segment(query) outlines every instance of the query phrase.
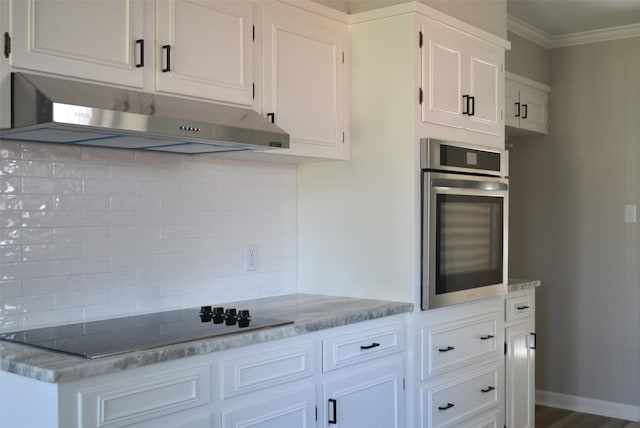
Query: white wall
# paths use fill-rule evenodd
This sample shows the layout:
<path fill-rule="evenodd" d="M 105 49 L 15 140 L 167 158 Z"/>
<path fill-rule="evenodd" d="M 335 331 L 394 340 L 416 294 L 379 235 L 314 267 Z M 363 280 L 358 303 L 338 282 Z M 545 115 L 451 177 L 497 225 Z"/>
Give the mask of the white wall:
<path fill-rule="evenodd" d="M 511 139 L 511 213 L 510 270 L 513 275 L 542 279 L 542 285 L 537 294 L 537 329 L 538 335 L 536 381 L 539 390 L 636 406 L 640 404 L 640 223 L 624 224 L 624 204 L 640 204 L 640 49 L 640 37 L 551 50 L 550 132 L 548 136 Z"/>
<path fill-rule="evenodd" d="M 21 144 L 0 140 L 0 331 L 185 307 L 296 292 L 296 165 L 242 162 L 204 157 L 30 143 Z M 258 272 L 244 272 L 245 244 L 258 243 Z"/>

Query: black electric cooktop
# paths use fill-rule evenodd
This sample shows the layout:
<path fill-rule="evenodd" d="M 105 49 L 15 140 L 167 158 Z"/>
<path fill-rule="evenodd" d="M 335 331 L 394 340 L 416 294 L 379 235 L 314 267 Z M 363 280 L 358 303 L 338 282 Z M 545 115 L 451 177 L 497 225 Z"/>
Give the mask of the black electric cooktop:
<path fill-rule="evenodd" d="M 204 306 L 200 309 L 185 309 L 97 321 L 5 333 L 0 333 L 0 340 L 8 341 L 66 353 L 92 359 L 201 339 L 245 332 L 260 329 L 279 326 L 293 323 L 293 321 L 269 318 L 254 317 L 250 315 L 248 310 L 225 309 L 221 307 Z"/>

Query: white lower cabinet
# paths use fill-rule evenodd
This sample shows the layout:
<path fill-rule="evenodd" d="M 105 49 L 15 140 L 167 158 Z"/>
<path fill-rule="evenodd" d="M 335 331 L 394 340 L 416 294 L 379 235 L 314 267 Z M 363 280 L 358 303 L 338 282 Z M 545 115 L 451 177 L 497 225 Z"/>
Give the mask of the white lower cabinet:
<path fill-rule="evenodd" d="M 143 367 L 68 382 L 48 383 L 0 370 L 0 428 L 35 426 L 46 428 L 268 428 L 371 427 L 404 428 L 405 333 L 408 315 L 404 314 L 367 321 L 278 340 L 154 364 Z"/>
<path fill-rule="evenodd" d="M 523 290 L 512 294 L 506 299 L 506 321 L 505 328 L 506 354 L 505 358 L 506 414 L 506 428 L 533 428 L 535 424 L 535 330 L 535 290 Z"/>
<path fill-rule="evenodd" d="M 503 323 L 503 299 L 496 298 L 424 312 L 419 315 L 420 327 L 416 333 L 420 354 L 415 366 L 416 372 L 414 376 L 420 375 L 415 391 L 415 425 L 424 428 L 451 427 L 502 427 L 504 394 Z"/>
<path fill-rule="evenodd" d="M 403 363 L 400 358 L 393 361 L 384 361 L 379 364 L 362 367 L 331 378 L 324 383 L 323 392 L 325 408 L 325 423 L 321 426 L 341 428 L 370 427 L 400 428 L 404 426 L 402 417 L 403 395 Z"/>

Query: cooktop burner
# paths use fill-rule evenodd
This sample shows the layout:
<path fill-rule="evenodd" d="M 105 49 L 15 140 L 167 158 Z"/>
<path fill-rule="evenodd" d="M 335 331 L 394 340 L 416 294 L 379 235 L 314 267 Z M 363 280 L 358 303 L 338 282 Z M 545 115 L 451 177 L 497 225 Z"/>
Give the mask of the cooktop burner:
<path fill-rule="evenodd" d="M 185 309 L 97 321 L 5 333 L 0 334 L 0 340 L 4 340 L 85 357 L 92 359 L 201 339 L 250 331 L 265 328 L 292 324 L 292 321 L 251 316 L 248 310 L 227 309 L 220 307 L 203 306 L 199 309 Z"/>

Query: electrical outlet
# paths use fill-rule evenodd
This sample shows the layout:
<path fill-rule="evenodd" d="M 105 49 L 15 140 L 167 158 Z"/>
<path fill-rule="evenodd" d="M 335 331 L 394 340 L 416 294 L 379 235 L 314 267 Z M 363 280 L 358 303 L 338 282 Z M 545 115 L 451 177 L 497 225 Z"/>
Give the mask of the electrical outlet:
<path fill-rule="evenodd" d="M 257 243 L 251 243 L 246 245 L 245 260 L 245 271 L 248 272 L 257 270 L 257 265 L 258 261 L 257 256 L 258 247 Z"/>
<path fill-rule="evenodd" d="M 634 204 L 629 204 L 624 206 L 624 217 L 625 223 L 630 224 L 632 224 L 636 223 L 636 205 Z"/>

